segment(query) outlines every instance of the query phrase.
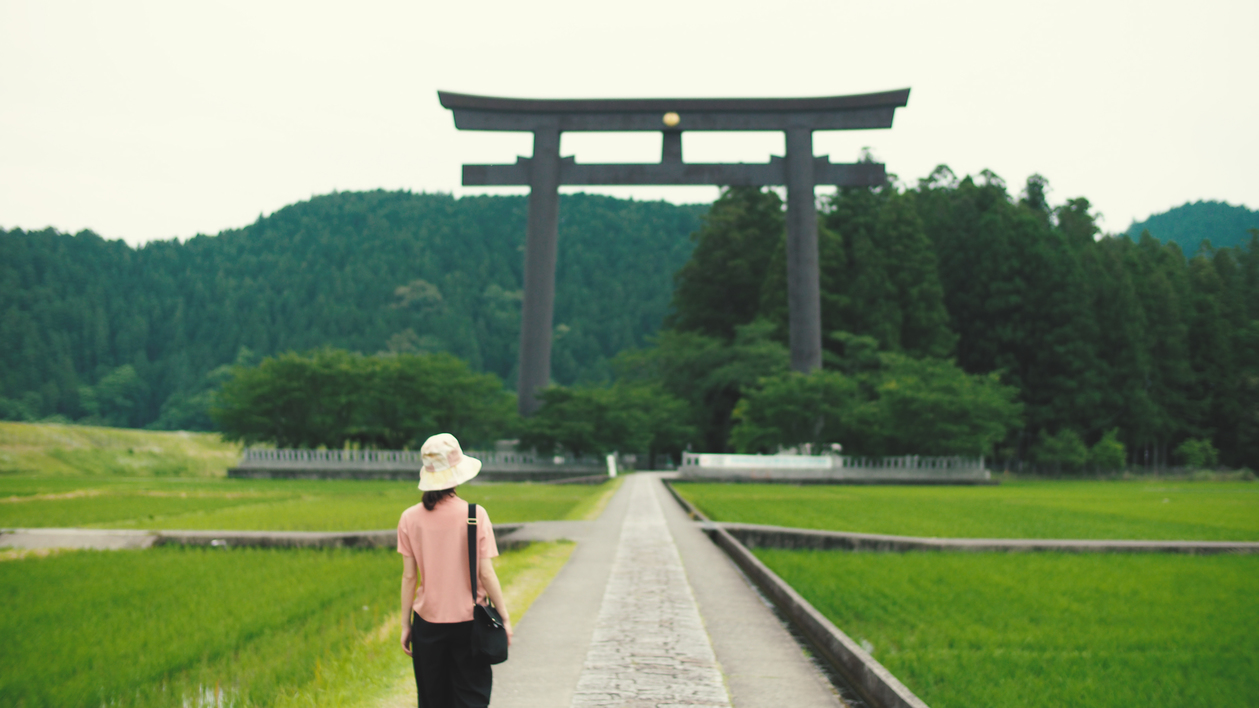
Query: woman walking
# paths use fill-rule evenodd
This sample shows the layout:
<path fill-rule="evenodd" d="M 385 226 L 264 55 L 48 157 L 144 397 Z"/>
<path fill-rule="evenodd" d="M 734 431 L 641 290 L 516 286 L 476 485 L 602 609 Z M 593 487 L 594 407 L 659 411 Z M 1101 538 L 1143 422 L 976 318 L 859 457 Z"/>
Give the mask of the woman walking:
<path fill-rule="evenodd" d="M 456 487 L 476 476 L 482 466 L 479 460 L 464 456 L 456 437 L 445 433 L 430 437 L 421 448 L 423 464 L 418 488 L 423 491 L 422 502 L 403 511 L 398 528 L 398 552 L 405 556 L 401 588 L 401 643 L 404 651 L 412 657 L 417 686 L 419 708 L 486 708 L 490 701 L 492 678 L 491 666 L 472 652 L 473 605 L 468 547 L 469 504 L 455 495 Z M 477 604 L 484 604 L 487 597 L 500 612 L 509 643 L 512 635 L 511 621 L 491 559 L 498 554 L 490 519 L 483 507 L 476 507 Z"/>

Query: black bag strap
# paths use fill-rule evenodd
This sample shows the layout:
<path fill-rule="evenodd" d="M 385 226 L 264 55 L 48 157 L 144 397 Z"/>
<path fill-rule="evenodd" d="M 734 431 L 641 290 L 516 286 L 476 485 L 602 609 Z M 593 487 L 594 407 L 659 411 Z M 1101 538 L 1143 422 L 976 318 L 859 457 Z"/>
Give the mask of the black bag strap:
<path fill-rule="evenodd" d="M 469 563 L 471 592 L 474 605 L 476 604 L 477 594 L 477 551 L 476 547 L 477 519 L 476 511 L 477 505 L 474 503 L 469 503 L 468 508 L 467 531 L 467 540 Z"/>

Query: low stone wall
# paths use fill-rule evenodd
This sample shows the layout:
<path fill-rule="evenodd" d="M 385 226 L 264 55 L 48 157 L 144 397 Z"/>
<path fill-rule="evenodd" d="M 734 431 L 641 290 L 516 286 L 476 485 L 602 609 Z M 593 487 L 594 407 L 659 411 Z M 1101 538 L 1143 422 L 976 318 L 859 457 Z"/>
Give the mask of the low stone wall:
<path fill-rule="evenodd" d="M 397 529 L 350 532 L 279 532 L 257 531 L 188 531 L 172 530 L 155 532 L 154 546 L 256 547 L 279 548 L 395 548 L 397 543 Z"/>
<path fill-rule="evenodd" d="M 1259 543 L 1247 542 L 1119 540 L 930 538 L 815 530 L 752 524 L 706 522 L 704 527 L 710 531 L 719 529 L 729 534 L 747 547 L 888 552 L 935 551 L 996 552 L 1015 552 L 1130 553 L 1143 552 L 1205 555 L 1210 554 L 1259 554 Z"/>
<path fill-rule="evenodd" d="M 190 531 L 166 530 L 153 532 L 153 546 L 171 545 L 221 547 L 318 548 L 397 548 L 397 529 L 347 532 L 290 532 L 268 531 Z M 522 528 L 524 524 L 504 524 L 493 527 L 500 551 L 515 547 L 507 537 Z"/>
<path fill-rule="evenodd" d="M 417 481 L 423 462 L 419 452 L 414 450 L 338 450 L 272 449 L 246 448 L 237 466 L 228 469 L 228 477 L 245 479 L 362 480 Z M 569 460 L 535 455 L 530 453 L 477 451 L 469 450 L 466 454 L 481 461 L 483 467 L 475 480 L 483 482 L 537 481 L 556 481 L 607 474 L 606 462 L 588 458 Z"/>
<path fill-rule="evenodd" d="M 743 469 L 722 469 L 682 468 L 680 478 L 692 481 L 711 481 L 715 482 L 856 485 L 999 485 L 986 470 L 978 473 L 942 474 L 929 476 L 909 470 L 853 469 L 823 470 L 786 470 L 749 468 Z"/>
<path fill-rule="evenodd" d="M 419 470 L 311 468 L 259 468 L 236 467 L 227 469 L 228 478 L 247 479 L 355 480 L 366 481 L 418 481 Z M 471 483 L 488 482 L 550 482 L 579 480 L 588 481 L 592 478 L 607 479 L 606 468 L 567 466 L 559 469 L 544 467 L 532 470 L 501 471 L 484 468 Z"/>

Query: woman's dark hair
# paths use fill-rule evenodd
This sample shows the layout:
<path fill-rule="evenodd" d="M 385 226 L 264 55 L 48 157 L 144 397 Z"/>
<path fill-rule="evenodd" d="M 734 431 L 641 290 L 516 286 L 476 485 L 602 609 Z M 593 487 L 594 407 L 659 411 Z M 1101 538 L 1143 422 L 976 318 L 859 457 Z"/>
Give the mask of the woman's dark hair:
<path fill-rule="evenodd" d="M 432 491 L 427 491 L 422 494 L 422 502 L 426 510 L 432 511 L 437 504 L 444 499 L 455 494 L 455 488 Z"/>

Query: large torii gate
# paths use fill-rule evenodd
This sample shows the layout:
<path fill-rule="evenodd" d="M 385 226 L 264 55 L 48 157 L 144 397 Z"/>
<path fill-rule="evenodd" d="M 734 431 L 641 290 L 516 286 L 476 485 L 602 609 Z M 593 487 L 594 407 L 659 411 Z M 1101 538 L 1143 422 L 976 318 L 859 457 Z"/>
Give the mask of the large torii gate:
<path fill-rule="evenodd" d="M 765 99 L 593 99 L 559 100 L 514 99 L 439 92 L 440 105 L 452 111 L 457 129 L 533 132 L 533 155 L 507 165 L 463 165 L 462 183 L 466 186 L 530 186 L 518 385 L 520 414 L 529 416 L 540 404 L 533 393 L 549 384 L 558 221 L 558 186 L 563 185 L 716 185 L 749 186 L 783 185 L 787 187 L 787 247 L 789 334 L 792 368 L 804 373 L 821 367 L 821 326 L 815 185 L 872 186 L 885 181 L 885 166 L 877 163 L 838 164 L 813 154 L 812 131 L 891 128 L 895 109 L 907 105 L 909 89 L 870 94 L 813 98 Z M 685 131 L 783 131 L 786 136 L 786 157 L 772 156 L 769 163 L 703 164 L 682 162 L 681 133 Z M 560 133 L 577 132 L 660 131 L 664 137 L 660 164 L 578 164 L 573 157 L 559 157 Z"/>

